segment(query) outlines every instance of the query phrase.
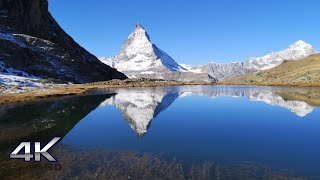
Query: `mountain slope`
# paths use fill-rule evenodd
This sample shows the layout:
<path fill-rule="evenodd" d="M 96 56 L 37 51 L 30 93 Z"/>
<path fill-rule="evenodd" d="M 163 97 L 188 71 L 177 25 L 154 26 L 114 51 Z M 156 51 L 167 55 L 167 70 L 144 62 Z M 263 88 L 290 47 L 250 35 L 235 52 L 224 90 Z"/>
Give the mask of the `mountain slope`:
<path fill-rule="evenodd" d="M 248 69 L 259 70 L 265 70 L 273 68 L 279 65 L 285 60 L 299 60 L 301 59 L 317 53 L 317 51 L 309 44 L 301 40 L 298 41 L 291 45 L 286 49 L 278 52 L 273 52 L 265 56 L 258 58 L 250 58 L 245 65 Z"/>
<path fill-rule="evenodd" d="M 274 68 L 256 73 L 247 74 L 243 76 L 237 77 L 227 81 L 222 82 L 228 84 L 243 84 L 266 85 L 277 85 L 300 86 L 320 86 L 320 54 L 315 54 L 317 55 L 312 55 L 308 57 L 301 60 L 293 61 L 285 61 L 280 65 Z"/>
<path fill-rule="evenodd" d="M 244 63 L 240 62 L 222 63 L 217 63 L 211 62 L 211 63 L 204 65 L 195 65 L 197 66 L 191 65 L 186 65 L 182 64 L 182 66 L 189 70 L 188 71 L 196 73 L 206 73 L 220 80 L 227 79 L 236 76 L 245 74 L 251 71 L 247 70 L 249 69 L 244 68 Z"/>
<path fill-rule="evenodd" d="M 181 65 L 185 67 L 190 71 L 196 73 L 207 73 L 212 76 L 219 79 L 219 80 L 223 80 L 231 78 L 237 76 L 259 71 L 273 68 L 281 64 L 285 60 L 299 60 L 301 59 L 317 53 L 317 51 L 309 44 L 303 41 L 299 40 L 293 44 L 288 47 L 288 48 L 278 52 L 273 52 L 269 54 L 262 57 L 256 58 L 251 58 L 245 62 L 237 62 L 220 64 L 216 63 L 212 63 L 205 65 Z"/>
<path fill-rule="evenodd" d="M 60 27 L 48 11 L 48 4 L 47 0 L 0 0 L 0 60 L 6 68 L 11 68 L 22 71 L 37 77 L 46 78 L 58 79 L 64 82 L 84 83 L 89 82 L 116 79 L 126 79 L 125 75 L 102 63 L 94 56 L 80 46 L 67 34 Z"/>
<path fill-rule="evenodd" d="M 177 63 L 165 52 L 152 43 L 148 34 L 144 28 L 138 23 L 133 31 L 124 43 L 121 49 L 119 54 L 114 57 L 110 58 L 100 58 L 101 61 L 106 64 L 115 68 L 121 72 L 125 73 L 128 77 L 139 77 L 152 78 L 172 80 L 197 80 L 214 81 L 216 80 L 207 74 L 197 74 L 186 71 L 188 70 Z"/>

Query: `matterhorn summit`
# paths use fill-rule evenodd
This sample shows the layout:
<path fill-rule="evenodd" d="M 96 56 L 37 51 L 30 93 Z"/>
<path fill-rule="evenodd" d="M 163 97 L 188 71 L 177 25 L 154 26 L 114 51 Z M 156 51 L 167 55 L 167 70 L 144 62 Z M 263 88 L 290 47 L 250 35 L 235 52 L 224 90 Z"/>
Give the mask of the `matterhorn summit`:
<path fill-rule="evenodd" d="M 152 43 L 150 37 L 146 31 L 141 25 L 142 24 L 137 23 L 133 32 L 129 35 L 127 39 L 122 46 L 119 54 L 111 58 L 99 58 L 102 62 L 114 68 L 132 78 L 139 77 L 151 78 L 171 80 L 195 80 L 214 81 L 216 80 L 207 74 L 197 74 L 190 72 L 185 68 L 180 65 L 171 57 L 165 52 Z"/>
<path fill-rule="evenodd" d="M 160 71 L 177 71 L 186 72 L 187 70 L 174 61 L 169 55 L 160 49 L 155 45 L 151 41 L 149 36 L 145 29 L 138 23 L 137 23 L 135 28 L 133 32 L 132 32 L 124 43 L 118 55 L 112 58 L 101 60 L 104 62 L 125 73 L 130 76 L 140 74 L 154 74 Z"/>

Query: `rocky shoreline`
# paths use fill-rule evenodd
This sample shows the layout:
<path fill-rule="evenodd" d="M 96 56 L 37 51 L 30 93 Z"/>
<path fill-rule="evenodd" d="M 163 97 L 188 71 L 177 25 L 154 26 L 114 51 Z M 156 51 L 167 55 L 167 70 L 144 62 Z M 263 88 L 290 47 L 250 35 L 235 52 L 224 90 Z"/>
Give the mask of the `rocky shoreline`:
<path fill-rule="evenodd" d="M 210 82 L 188 81 L 185 82 L 181 81 L 172 81 L 157 79 L 152 79 L 140 78 L 138 79 L 114 80 L 108 81 L 104 81 L 92 83 L 84 84 L 60 85 L 55 85 L 50 88 L 38 88 L 30 89 L 29 91 L 20 93 L 12 94 L 5 93 L 0 95 L 0 106 L 3 106 L 16 104 L 32 102 L 36 101 L 49 99 L 59 97 L 77 95 L 82 95 L 88 93 L 90 90 L 108 88 L 119 88 L 142 87 L 159 87 L 172 86 L 195 85 L 211 85 L 216 83 Z"/>

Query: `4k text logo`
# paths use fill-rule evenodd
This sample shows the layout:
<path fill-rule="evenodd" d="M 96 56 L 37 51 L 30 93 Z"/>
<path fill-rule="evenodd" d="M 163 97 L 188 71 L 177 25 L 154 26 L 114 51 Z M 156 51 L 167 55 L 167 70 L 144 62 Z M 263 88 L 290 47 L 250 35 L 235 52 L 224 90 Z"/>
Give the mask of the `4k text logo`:
<path fill-rule="evenodd" d="M 24 161 L 29 162 L 30 162 L 33 158 L 35 162 L 40 162 L 41 160 L 41 155 L 45 157 L 49 162 L 56 162 L 56 160 L 50 153 L 46 152 L 57 143 L 61 138 L 59 137 L 55 137 L 45 146 L 41 149 L 41 145 L 40 142 L 35 142 L 34 147 L 34 153 L 31 152 L 31 142 L 23 142 L 10 154 L 10 158 L 13 159 L 24 159 Z M 19 152 L 23 149 L 24 149 L 24 153 L 23 154 L 19 154 Z"/>

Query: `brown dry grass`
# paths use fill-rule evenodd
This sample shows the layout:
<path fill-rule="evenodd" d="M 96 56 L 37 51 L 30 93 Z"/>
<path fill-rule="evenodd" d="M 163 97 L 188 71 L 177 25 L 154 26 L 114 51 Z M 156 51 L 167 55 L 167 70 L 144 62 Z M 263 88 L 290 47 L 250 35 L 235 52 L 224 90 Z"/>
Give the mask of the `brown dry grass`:
<path fill-rule="evenodd" d="M 249 85 L 247 84 L 255 85 L 278 86 L 299 86 L 320 87 L 320 56 L 319 54 L 313 55 L 301 60 L 295 61 L 286 61 L 280 65 L 272 69 L 263 71 L 256 73 L 247 74 L 245 75 L 221 82 L 220 83 L 224 84 L 228 84 Z"/>
<path fill-rule="evenodd" d="M 58 97 L 70 95 L 83 94 L 87 91 L 87 88 L 83 88 L 75 86 L 70 86 L 66 87 L 60 86 L 58 86 L 52 89 L 36 89 L 32 91 L 16 94 L 1 95 L 0 98 L 0 105 L 3 105 L 17 103 L 27 102 L 44 99 L 54 97 Z"/>
<path fill-rule="evenodd" d="M 85 94 L 90 90 L 102 88 L 113 88 L 136 87 L 152 87 L 169 86 L 192 85 L 196 85 L 213 84 L 206 82 L 191 82 L 169 81 L 156 80 L 144 79 L 128 79 L 126 80 L 116 80 L 100 82 L 85 84 L 67 85 L 63 86 L 62 85 L 51 88 L 40 89 L 40 88 L 27 92 L 15 94 L 8 94 L 0 95 L 0 105 L 7 105 L 19 103 L 23 103 L 47 99 L 55 97 L 67 96 Z"/>
<path fill-rule="evenodd" d="M 227 164 L 209 161 L 197 161 L 187 162 L 159 154 L 148 153 L 140 154 L 133 152 L 112 152 L 104 150 L 95 150 L 74 152 L 70 149 L 60 150 L 60 149 L 52 153 L 59 159 L 58 163 L 63 167 L 60 171 L 52 171 L 45 168 L 46 162 L 36 163 L 25 163 L 21 161 L 6 161 L 0 162 L 0 176 L 6 179 L 125 179 L 143 179 L 147 180 L 152 179 L 173 179 L 182 180 L 186 179 L 195 180 L 217 179 L 234 180 L 252 179 L 279 180 L 301 180 L 305 178 L 296 176 L 293 171 L 282 169 L 273 169 L 264 165 L 252 162 L 242 162 Z"/>

